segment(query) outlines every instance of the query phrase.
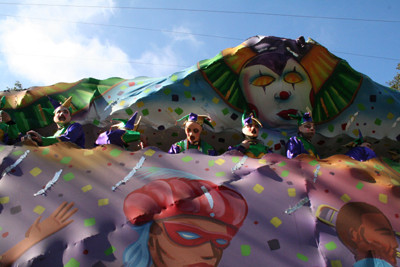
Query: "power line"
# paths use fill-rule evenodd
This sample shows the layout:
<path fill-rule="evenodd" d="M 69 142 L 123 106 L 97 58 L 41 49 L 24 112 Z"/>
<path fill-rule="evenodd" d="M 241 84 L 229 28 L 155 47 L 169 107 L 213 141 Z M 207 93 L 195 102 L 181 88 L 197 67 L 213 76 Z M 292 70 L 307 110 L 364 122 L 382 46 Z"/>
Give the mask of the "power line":
<path fill-rule="evenodd" d="M 145 62 L 131 61 L 122 61 L 110 60 L 98 59 L 82 58 L 64 57 L 60 56 L 42 55 L 24 54 L 20 53 L 8 52 L 0 51 L 0 53 L 5 54 L 17 55 L 22 56 L 40 57 L 55 58 L 66 59 L 77 60 L 81 60 L 98 61 L 107 62 L 126 63 L 133 64 L 152 65 L 158 66 L 173 67 L 178 67 L 187 68 L 191 66 L 165 64 L 147 63 Z"/>
<path fill-rule="evenodd" d="M 389 58 L 376 56 L 365 55 L 361 54 L 352 53 L 336 51 L 330 51 L 334 53 L 339 53 L 344 54 L 357 56 L 373 58 L 380 59 L 382 59 L 396 61 L 400 62 L 400 59 Z"/>
<path fill-rule="evenodd" d="M 255 12 L 237 11 L 212 10 L 196 9 L 191 9 L 169 8 L 158 8 L 146 7 L 108 6 L 99 6 L 77 5 L 68 5 L 46 4 L 42 4 L 20 3 L 1 3 L 0 1 L 0 5 L 10 5 L 33 6 L 41 6 L 64 7 L 89 8 L 123 9 L 138 10 L 150 10 L 173 11 L 198 12 L 205 13 L 213 13 L 230 14 L 253 15 L 272 16 L 289 17 L 306 18 L 319 19 L 340 20 L 353 21 L 374 22 L 395 23 L 399 23 L 400 20 L 394 20 L 372 19 L 355 18 L 335 17 L 320 16 L 300 15 L 274 13 Z"/>

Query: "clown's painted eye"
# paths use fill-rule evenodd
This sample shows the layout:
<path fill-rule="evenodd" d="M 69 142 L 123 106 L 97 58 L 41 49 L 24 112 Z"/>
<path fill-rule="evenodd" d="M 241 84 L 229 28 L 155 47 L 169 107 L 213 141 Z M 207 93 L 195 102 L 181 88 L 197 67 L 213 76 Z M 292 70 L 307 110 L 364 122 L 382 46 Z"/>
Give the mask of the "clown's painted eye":
<path fill-rule="evenodd" d="M 293 71 L 291 72 L 290 72 L 286 74 L 285 74 L 284 78 L 285 82 L 292 84 L 295 84 L 300 82 L 304 80 L 303 79 L 302 76 L 297 72 Z"/>
<path fill-rule="evenodd" d="M 224 245 L 228 243 L 228 241 L 224 239 L 216 239 L 216 242 L 221 245 Z"/>
<path fill-rule="evenodd" d="M 251 84 L 257 86 L 261 87 L 266 86 L 272 83 L 275 79 L 274 77 L 267 75 L 262 75 L 264 76 L 260 76 L 253 81 L 252 82 Z"/>
<path fill-rule="evenodd" d="M 179 232 L 177 232 L 182 238 L 190 240 L 197 239 L 201 237 L 201 236 L 191 232 L 187 232 L 181 231 Z"/>

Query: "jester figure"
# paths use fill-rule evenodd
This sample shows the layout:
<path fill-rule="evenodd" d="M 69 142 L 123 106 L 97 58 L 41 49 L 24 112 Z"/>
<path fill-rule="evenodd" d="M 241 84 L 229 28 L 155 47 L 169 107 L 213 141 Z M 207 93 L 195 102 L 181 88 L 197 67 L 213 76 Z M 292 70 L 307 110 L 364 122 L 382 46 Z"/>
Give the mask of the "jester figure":
<path fill-rule="evenodd" d="M 95 142 L 95 146 L 99 145 L 112 144 L 117 145 L 126 149 L 128 148 L 130 142 L 141 141 L 143 147 L 147 146 L 147 141 L 144 135 L 137 131 L 140 125 L 141 117 L 139 117 L 138 123 L 135 124 L 136 119 L 137 115 L 137 110 L 129 120 L 113 118 L 113 120 L 120 121 L 120 123 L 111 127 L 117 127 L 117 129 L 112 129 L 108 131 L 104 132 L 100 134 Z"/>
<path fill-rule="evenodd" d="M 272 153 L 272 149 L 263 144 L 258 140 L 259 128 L 263 126 L 256 116 L 252 113 L 246 118 L 243 112 L 242 121 L 242 132 L 244 136 L 245 140 L 244 140 L 238 145 L 229 147 L 228 150 L 237 150 L 249 157 L 254 158 L 259 158 L 263 157 L 266 153 Z"/>
<path fill-rule="evenodd" d="M 290 118 L 297 120 L 298 124 L 298 135 L 294 136 L 289 139 L 286 145 L 286 156 L 291 159 L 296 157 L 300 154 L 308 154 L 315 157 L 319 159 L 320 158 L 318 153 L 314 146 L 312 145 L 311 140 L 315 133 L 315 126 L 311 114 L 311 112 L 307 112 L 302 115 L 295 115 L 289 114 Z"/>
<path fill-rule="evenodd" d="M 61 104 L 54 100 L 49 97 L 49 99 L 55 109 L 53 111 L 47 108 L 42 108 L 43 112 L 47 113 L 52 112 L 54 115 L 53 120 L 57 125 L 58 129 L 56 133 L 52 136 L 48 137 L 43 137 L 37 132 L 32 130 L 27 132 L 30 136 L 32 140 L 36 142 L 40 145 L 47 146 L 57 143 L 62 142 L 71 142 L 82 148 L 86 147 L 85 146 L 85 137 L 83 129 L 81 124 L 73 122 L 71 117 L 72 111 L 71 102 L 73 97 L 69 97 L 65 102 Z"/>
<path fill-rule="evenodd" d="M 346 147 L 351 148 L 345 155 L 346 155 L 354 159 L 363 162 L 361 161 L 366 161 L 370 159 L 375 158 L 377 157 L 376 153 L 373 150 L 372 144 L 369 142 L 364 140 L 364 139 L 360 130 L 359 131 L 359 137 L 353 141 L 345 145 Z"/>
<path fill-rule="evenodd" d="M 10 116 L 8 113 L 3 110 L 2 110 L 5 104 L 5 97 L 3 96 L 0 101 L 0 141 L 6 144 L 11 145 L 21 141 L 21 136 L 22 136 L 16 123 Z"/>
<path fill-rule="evenodd" d="M 191 114 L 185 116 L 177 121 L 185 120 L 183 125 L 187 138 L 172 145 L 168 153 L 171 154 L 176 154 L 180 153 L 189 149 L 196 149 L 205 154 L 212 156 L 217 156 L 218 154 L 216 150 L 210 145 L 204 141 L 201 140 L 200 136 L 203 129 L 204 123 L 214 129 L 211 123 L 210 124 L 211 118 L 206 115 L 198 115 L 194 113 L 189 113 Z"/>

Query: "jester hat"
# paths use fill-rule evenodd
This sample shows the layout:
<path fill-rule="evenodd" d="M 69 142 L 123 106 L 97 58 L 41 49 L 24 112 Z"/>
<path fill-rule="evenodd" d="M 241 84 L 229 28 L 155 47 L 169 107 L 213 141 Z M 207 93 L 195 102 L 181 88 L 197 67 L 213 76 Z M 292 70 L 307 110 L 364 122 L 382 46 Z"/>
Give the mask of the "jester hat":
<path fill-rule="evenodd" d="M 123 119 L 113 118 L 112 120 L 120 121 L 121 123 L 113 126 L 117 126 L 119 129 L 126 130 L 124 129 L 136 131 L 139 127 L 141 119 L 141 115 L 139 118 L 137 123 L 135 124 L 138 112 L 136 111 L 131 117 L 129 120 Z"/>
<path fill-rule="evenodd" d="M 208 115 L 198 115 L 194 113 L 191 113 L 187 115 L 176 121 L 180 121 L 185 119 L 187 121 L 184 123 L 189 122 L 195 122 L 203 126 L 203 124 L 207 124 L 209 126 L 213 129 L 214 129 L 213 125 L 210 123 L 211 119 Z"/>
<path fill-rule="evenodd" d="M 301 114 L 302 112 L 300 111 L 300 114 L 302 115 L 296 115 L 290 114 L 288 115 L 292 118 L 291 119 L 297 120 L 298 124 L 299 127 L 305 123 L 308 122 L 313 122 L 312 116 L 311 112 L 307 112 L 303 114 Z"/>
<path fill-rule="evenodd" d="M 256 116 L 254 110 L 246 119 L 246 111 L 245 111 L 242 116 L 242 128 L 244 128 L 246 126 L 254 124 L 254 125 L 258 124 L 259 126 L 263 127 L 262 123 L 260 122 Z"/>
<path fill-rule="evenodd" d="M 366 141 L 363 138 L 360 128 L 359 131 L 358 129 L 359 133 L 359 134 L 358 138 L 357 138 L 351 142 L 343 146 L 350 148 L 352 148 L 360 145 L 364 143 Z"/>
<path fill-rule="evenodd" d="M 50 102 L 54 108 L 55 109 L 47 108 L 42 108 L 42 110 L 49 114 L 54 115 L 55 110 L 59 107 L 61 106 L 66 107 L 69 111 L 71 116 L 72 114 L 72 105 L 71 100 L 72 102 L 72 96 L 71 96 L 63 102 L 65 103 L 60 103 L 52 98 L 48 96 L 47 96 Z"/>

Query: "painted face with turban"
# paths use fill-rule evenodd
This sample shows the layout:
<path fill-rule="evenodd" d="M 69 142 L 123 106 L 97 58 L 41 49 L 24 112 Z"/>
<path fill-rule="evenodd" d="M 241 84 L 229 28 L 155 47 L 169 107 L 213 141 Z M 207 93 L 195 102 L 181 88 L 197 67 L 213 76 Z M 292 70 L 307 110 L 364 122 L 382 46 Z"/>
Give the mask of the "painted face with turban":
<path fill-rule="evenodd" d="M 153 221 L 150 230 L 148 246 L 154 265 L 158 267 L 165 266 L 177 267 L 182 266 L 201 266 L 206 267 L 217 266 L 221 259 L 223 252 L 229 245 L 232 239 L 242 225 L 247 213 L 247 205 L 243 197 L 233 190 L 224 186 L 218 186 L 211 182 L 202 180 L 193 180 L 185 178 L 172 178 L 156 180 L 129 194 L 126 198 L 124 204 L 125 215 L 132 224 L 139 225 Z"/>

